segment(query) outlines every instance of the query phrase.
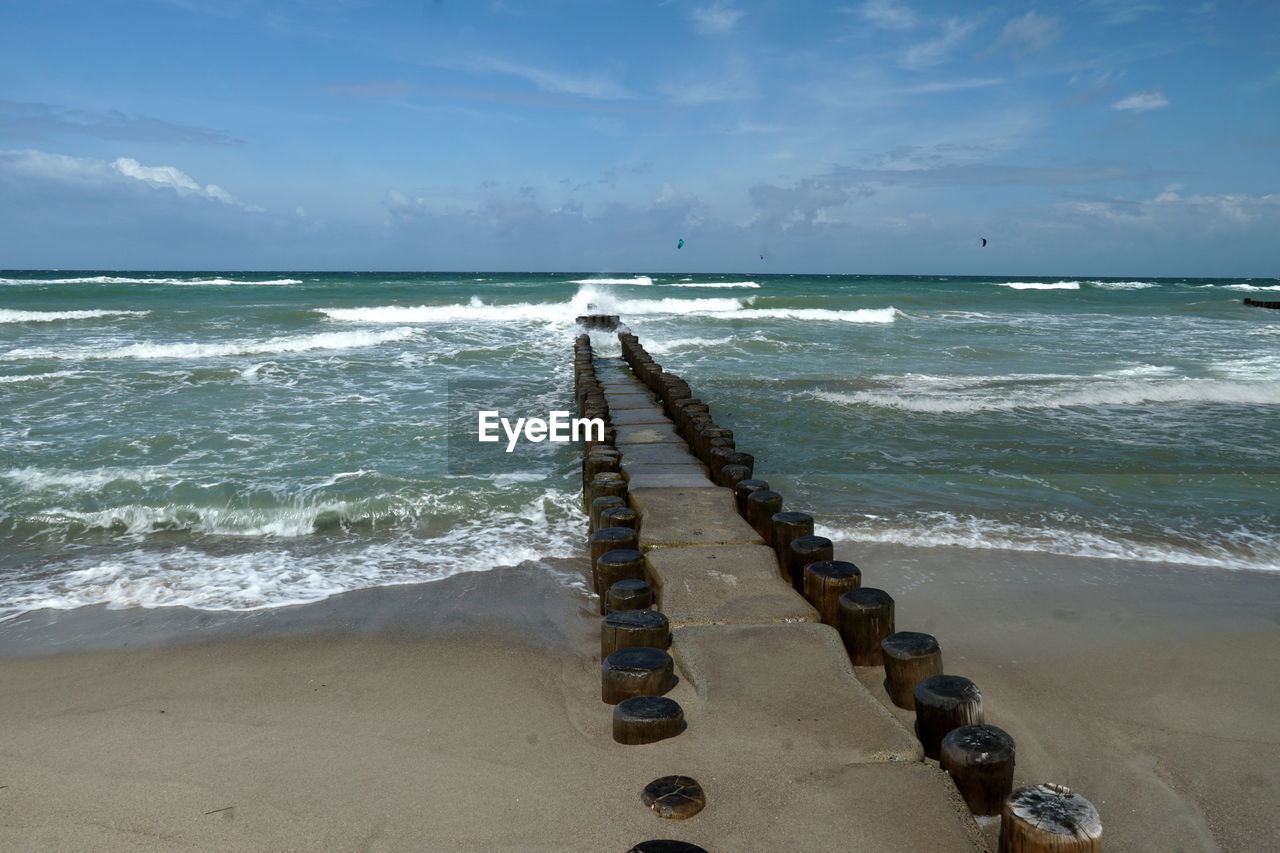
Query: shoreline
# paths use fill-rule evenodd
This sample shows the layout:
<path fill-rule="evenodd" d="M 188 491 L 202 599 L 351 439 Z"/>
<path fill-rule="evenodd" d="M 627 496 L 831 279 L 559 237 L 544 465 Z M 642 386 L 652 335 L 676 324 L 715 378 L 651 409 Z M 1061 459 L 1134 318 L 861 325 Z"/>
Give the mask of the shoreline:
<path fill-rule="evenodd" d="M 414 759 L 457 739 L 476 750 L 451 768 L 480 790 L 503 767 L 596 779 L 595 786 L 617 786 L 617 774 L 597 752 L 609 753 L 608 715 L 599 713 L 595 600 L 542 567 L 531 563 L 416 585 L 359 590 L 312 604 L 242 614 L 174 609 L 108 611 L 103 607 L 27 614 L 0 625 L 0 682 L 10 685 L 0 703 L 0 724 L 16 735 L 4 752 L 7 813 L 0 835 L 10 843 L 133 849 L 143 835 L 165 849 L 316 849 L 357 840 L 349 832 L 391 809 L 407 844 L 440 844 L 445 836 L 407 816 L 436 807 L 394 799 L 403 784 L 430 802 L 450 800 L 450 788 L 419 778 Z M 1280 742 L 1270 729 L 1280 688 L 1260 678 L 1280 653 L 1280 576 L 1031 553 L 897 546 L 840 541 L 835 554 L 862 567 L 865 585 L 883 588 L 896 598 L 898 630 L 923 630 L 939 637 L 947 671 L 970 677 L 982 688 L 987 720 L 1008 730 L 1018 742 L 1017 784 L 1047 779 L 1078 788 L 1100 808 L 1108 850 L 1248 850 L 1280 831 L 1267 794 L 1280 785 Z M 312 791 L 308 751 L 315 748 L 356 774 L 399 780 L 384 794 L 397 804 L 350 806 L 341 821 L 325 815 L 343 801 L 339 786 Z M 504 827 L 454 826 L 450 849 L 537 849 L 545 814 L 513 835 L 498 836 Z M 694 839 L 724 848 L 734 831 L 729 824 L 700 819 Z M 403 722 L 427 708 L 450 724 L 446 740 Z M 198 792 L 211 810 L 238 801 L 236 817 L 187 815 Z M 746 763 L 771 752 L 768 745 L 718 743 L 708 748 L 741 750 Z M 857 668 L 860 680 L 883 701 L 882 669 Z M 304 818 L 249 814 L 260 797 Z M 157 787 L 188 791 L 188 800 L 152 807 Z M 642 814 L 626 838 L 662 834 L 649 816 Z M 190 774 L 211 760 L 226 774 L 205 784 Z M 259 749 L 303 776 L 257 767 Z M 556 571 L 586 573 L 586 559 L 556 561 Z M 338 706 L 322 695 L 344 681 L 352 685 Z M 523 713 L 525 702 L 536 708 L 534 727 L 503 715 Z M 407 755 L 384 750 L 379 738 L 391 731 Z M 181 725 L 181 745 L 161 735 L 163 726 Z M 542 726 L 560 732 L 549 752 Z M 360 753 L 372 736 L 378 763 Z M 109 833 L 110 814 L 129 817 Z M 287 843 L 274 823 L 298 832 Z M 302 827 L 323 826 L 326 842 Z M 520 785 L 509 796 L 530 796 Z"/>

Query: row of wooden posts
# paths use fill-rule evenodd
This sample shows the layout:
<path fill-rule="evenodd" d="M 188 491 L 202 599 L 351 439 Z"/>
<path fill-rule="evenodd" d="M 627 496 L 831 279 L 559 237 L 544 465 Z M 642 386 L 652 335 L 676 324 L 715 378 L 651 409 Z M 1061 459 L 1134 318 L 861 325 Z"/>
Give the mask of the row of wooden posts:
<path fill-rule="evenodd" d="M 984 722 L 980 689 L 966 677 L 944 673 L 939 642 L 930 634 L 896 630 L 893 599 L 885 590 L 862 586 L 862 571 L 853 563 L 835 559 L 832 540 L 815 534 L 812 515 L 783 509 L 783 496 L 754 476 L 754 456 L 737 449 L 732 431 L 714 422 L 707 403 L 694 397 L 687 382 L 659 366 L 632 333 L 618 334 L 624 360 L 660 400 L 670 420 L 717 485 L 733 489 L 739 513 L 776 552 L 784 580 L 815 607 L 822 621 L 839 631 L 854 666 L 884 666 L 886 691 L 896 706 L 916 712 L 916 730 L 926 756 L 940 762 L 975 815 L 1001 815 L 1000 852 L 1100 851 L 1101 823 L 1093 804 L 1063 786 L 1040 784 L 1012 790 L 1015 741 L 1001 728 Z M 626 744 L 648 743 L 679 734 L 685 724 L 680 705 L 662 696 L 674 684 L 674 668 L 669 654 L 670 630 L 665 617 L 656 611 L 637 537 L 639 517 L 628 505 L 619 452 L 612 446 L 614 434 L 610 425 L 601 441 L 585 445 L 582 471 L 585 509 L 589 518 L 593 585 L 602 609 L 602 699 L 614 706 L 614 739 Z M 608 405 L 596 376 L 589 336 L 580 334 L 575 345 L 575 393 L 580 416 L 609 418 Z"/>

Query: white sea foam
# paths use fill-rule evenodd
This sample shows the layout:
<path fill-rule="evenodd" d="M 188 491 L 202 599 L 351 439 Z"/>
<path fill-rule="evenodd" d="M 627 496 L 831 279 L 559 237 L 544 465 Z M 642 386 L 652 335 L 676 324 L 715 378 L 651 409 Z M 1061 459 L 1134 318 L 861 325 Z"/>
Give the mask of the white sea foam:
<path fill-rule="evenodd" d="M 761 288 L 758 283 L 751 281 L 745 281 L 743 282 L 693 283 L 687 282 L 663 284 L 664 287 L 695 288 L 731 288 L 754 289 Z"/>
<path fill-rule="evenodd" d="M 993 282 L 996 286 L 1000 286 L 1020 290 L 1076 290 L 1080 289 L 1080 281 L 1060 281 L 1055 283 L 1041 282 Z"/>
<path fill-rule="evenodd" d="M 407 340 L 415 336 L 418 331 L 410 327 L 399 327 L 391 330 L 333 332 L 277 337 L 259 341 L 243 340 L 220 343 L 141 343 L 118 347 L 70 349 L 29 348 L 12 350 L 0 358 L 50 358 L 75 360 L 98 359 L 199 359 L 246 355 L 298 353 L 316 350 L 341 350 L 369 347 L 391 342 Z"/>
<path fill-rule="evenodd" d="M 1017 524 L 945 512 L 923 512 L 898 521 L 872 517 L 863 522 L 835 527 L 817 525 L 815 532 L 834 541 L 845 540 L 880 542 L 922 547 L 953 546 L 974 549 L 993 549 L 1042 552 L 1073 556 L 1193 565 L 1220 568 L 1274 571 L 1280 570 L 1280 555 L 1272 544 L 1257 541 L 1256 536 L 1244 536 L 1258 556 L 1243 557 L 1224 548 L 1205 544 L 1202 551 L 1174 545 L 1147 544 L 1120 539 L 1078 528 L 1062 528 Z"/>
<path fill-rule="evenodd" d="M 1280 285 L 1274 285 L 1258 286 L 1246 284 L 1223 285 L 1223 289 L 1251 292 L 1262 291 L 1280 291 Z"/>
<path fill-rule="evenodd" d="M 648 276 L 641 275 L 630 278 L 596 278 L 577 280 L 570 280 L 570 283 L 588 285 L 628 285 L 649 286 L 654 284 L 653 279 Z"/>
<path fill-rule="evenodd" d="M 32 492 L 52 492 L 75 493 L 94 492 L 114 483 L 132 483 L 143 484 L 173 479 L 173 474 L 160 467 L 128 468 L 106 468 L 82 471 L 28 467 L 0 471 L 0 478 L 8 482 L 11 488 Z"/>
<path fill-rule="evenodd" d="M 11 581 L 0 611 L 6 618 L 34 608 L 70 609 L 91 604 L 112 608 L 182 606 L 200 609 L 242 611 L 306 603 L 354 589 L 440 580 L 459 573 L 489 570 L 500 566 L 575 556 L 580 550 L 581 512 L 571 494 L 551 489 L 514 511 L 493 511 L 430 539 L 409 535 L 318 549 L 257 545 L 247 553 L 210 553 L 195 547 L 152 549 L 141 547 L 104 557 L 72 557 L 57 575 Z M 501 529 L 507 534 L 498 546 L 493 543 L 492 530 Z M 269 525 L 262 524 L 263 532 L 271 536 Z"/>
<path fill-rule="evenodd" d="M 50 311 L 39 311 L 8 309 L 0 309 L 0 323 L 19 323 L 48 322 L 70 320 L 92 319 L 108 317 L 138 317 L 148 315 L 150 311 L 94 309 L 90 310 Z"/>
<path fill-rule="evenodd" d="M 1152 282 L 1136 281 L 1120 282 L 1098 281 L 1090 281 L 1087 283 L 1098 288 L 1107 289 L 1122 290 L 1145 289 L 1158 287 L 1158 284 Z"/>
<path fill-rule="evenodd" d="M 746 308 L 734 311 L 712 311 L 714 315 L 733 319 L 781 319 L 823 321 L 854 323 L 892 323 L 901 316 L 906 316 L 893 307 L 876 309 L 853 309 L 847 310 L 792 308 Z"/>
<path fill-rule="evenodd" d="M 0 383 L 16 383 L 66 377 L 80 375 L 80 371 L 53 371 L 44 373 L 32 374 L 10 375 L 0 375 Z"/>
<path fill-rule="evenodd" d="M 676 338 L 664 340 L 653 338 L 646 342 L 647 351 L 651 353 L 662 354 L 679 350 L 720 347 L 734 342 L 734 337 L 719 338 L 691 337 L 689 338 Z"/>
<path fill-rule="evenodd" d="M 0 278 L 0 285 L 49 284 L 160 284 L 183 285 L 285 285 L 302 284 L 302 280 L 292 279 L 280 279 L 253 281 L 218 278 L 148 278 L 113 276 L 82 277 L 47 279 L 42 278 L 30 279 Z"/>
<path fill-rule="evenodd" d="M 953 413 L 1082 407 L 1134 406 L 1185 403 L 1213 403 L 1247 405 L 1280 405 L 1280 381 L 1249 382 L 1211 379 L 1184 379 L 1166 382 L 1130 381 L 1099 382 L 1083 389 L 1041 388 L 1012 391 L 1002 389 L 988 392 L 924 393 L 885 391 L 863 391 L 848 393 L 813 391 L 814 397 L 843 405 L 865 405 L 921 412 Z"/>

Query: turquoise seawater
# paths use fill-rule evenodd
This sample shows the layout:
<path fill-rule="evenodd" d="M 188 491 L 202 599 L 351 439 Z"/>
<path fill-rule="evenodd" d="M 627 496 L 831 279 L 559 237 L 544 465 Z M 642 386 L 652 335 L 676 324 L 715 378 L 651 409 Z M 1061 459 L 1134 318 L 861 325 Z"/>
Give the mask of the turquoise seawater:
<path fill-rule="evenodd" d="M 569 405 L 573 318 L 589 311 L 619 313 L 664 367 L 685 376 L 791 508 L 812 512 L 824 532 L 856 540 L 1016 549 L 1185 563 L 1213 569 L 1279 569 L 1280 312 L 1242 306 L 1242 296 L 1280 299 L 1277 280 L 1011 278 L 761 275 L 55 272 L 0 272 L 0 614 L 93 604 L 243 609 L 306 601 L 354 588 L 410 582 L 577 553 L 583 540 L 575 493 L 579 457 L 572 446 L 544 444 L 476 456 L 447 416 L 485 403 L 512 416 L 538 416 Z M 600 349 L 616 353 L 616 341 L 597 333 Z"/>

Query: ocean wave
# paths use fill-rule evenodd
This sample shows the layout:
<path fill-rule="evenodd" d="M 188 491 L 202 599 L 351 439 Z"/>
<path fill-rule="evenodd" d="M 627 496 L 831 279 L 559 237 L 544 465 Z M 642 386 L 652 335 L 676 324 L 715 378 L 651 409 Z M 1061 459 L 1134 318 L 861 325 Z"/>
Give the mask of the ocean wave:
<path fill-rule="evenodd" d="M 709 313 L 730 319 L 781 319 L 823 321 L 854 323 L 891 323 L 904 314 L 893 307 L 876 309 L 854 309 L 846 310 L 791 308 L 746 308 L 730 311 L 695 311 L 690 313 Z"/>
<path fill-rule="evenodd" d="M 569 283 L 585 285 L 626 285 L 649 286 L 653 285 L 653 279 L 648 276 L 641 275 L 630 278 L 598 278 L 575 280 L 570 280 Z"/>
<path fill-rule="evenodd" d="M 407 340 L 417 335 L 417 331 L 409 327 L 401 327 L 390 330 L 371 331 L 328 332 L 305 335 L 277 337 L 260 341 L 234 341 L 223 343 L 140 343 L 120 347 L 85 349 L 59 349 L 37 348 L 16 349 L 0 355 L 4 359 L 45 358 L 72 360 L 133 359 L 198 359 L 248 355 L 297 353 L 318 350 L 342 350 L 376 346 L 384 343 Z"/>
<path fill-rule="evenodd" d="M 664 284 L 660 286 L 667 287 L 692 288 L 733 288 L 756 289 L 761 288 L 758 283 L 751 281 L 744 281 L 742 282 L 704 283 L 689 283 L 687 282 Z"/>
<path fill-rule="evenodd" d="M 1043 552 L 1071 556 L 1182 564 L 1217 568 L 1274 571 L 1280 570 L 1280 547 L 1251 533 L 1240 531 L 1233 536 L 1246 549 L 1257 553 L 1245 556 L 1224 545 L 1205 544 L 1194 547 L 1190 545 L 1143 543 L 1084 529 L 1020 524 L 936 511 L 913 514 L 901 520 L 874 518 L 837 527 L 818 525 L 815 532 L 834 541 L 879 542 L 921 547 L 953 546 L 967 548 Z"/>
<path fill-rule="evenodd" d="M 676 338 L 664 340 L 656 338 L 649 339 L 646 343 L 647 352 L 657 354 L 663 354 L 679 350 L 720 347 L 734 342 L 734 337 L 720 338 L 690 337 L 688 338 Z"/>
<path fill-rule="evenodd" d="M 1055 283 L 1041 282 L 991 282 L 997 286 L 1006 287 L 1019 290 L 1076 290 L 1080 289 L 1080 281 L 1060 281 Z"/>
<path fill-rule="evenodd" d="M 985 394 L 970 392 L 938 394 L 885 391 L 863 391 L 848 393 L 821 391 L 811 392 L 816 398 L 843 405 L 862 405 L 932 413 L 954 413 L 1083 407 L 1138 406 L 1152 404 L 1205 403 L 1248 405 L 1280 405 L 1280 381 L 1248 382 L 1211 379 L 1184 379 L 1170 382 L 1118 381 L 1097 383 L 1091 387 L 1075 390 L 1041 388 L 1012 391 L 1002 389 Z"/>
<path fill-rule="evenodd" d="M 8 309 L 0 309 L 0 323 L 16 323 L 49 322 L 68 320 L 92 319 L 108 317 L 138 317 L 148 315 L 150 311 L 96 309 L 63 311 L 39 311 Z"/>
<path fill-rule="evenodd" d="M 112 608 L 180 606 L 215 611 L 245 611 L 313 602 L 354 589 L 435 581 L 458 574 L 535 561 L 576 556 L 580 550 L 581 509 L 569 492 L 550 489 L 513 510 L 493 510 L 433 538 L 406 534 L 354 542 L 310 542 L 304 538 L 273 547 L 255 543 L 250 551 L 236 552 L 223 547 L 210 552 L 197 547 L 138 548 L 104 557 L 72 557 L 56 575 L 11 579 L 0 609 L 4 619 L 37 608 L 66 609 L 99 604 Z M 502 529 L 506 536 L 495 546 L 492 530 Z"/>
<path fill-rule="evenodd" d="M 1108 289 L 1122 290 L 1145 289 L 1158 287 L 1158 283 L 1139 281 L 1116 282 L 1102 281 L 1088 281 L 1087 283 L 1097 288 Z"/>
<path fill-rule="evenodd" d="M 183 285 L 285 285 L 302 284 L 303 280 L 291 279 L 249 280 L 239 280 L 220 278 L 148 278 L 113 276 L 100 276 L 47 279 L 24 279 L 0 278 L 0 285 L 51 284 L 160 284 Z"/>
<path fill-rule="evenodd" d="M 173 478 L 171 473 L 160 467 L 146 468 L 106 468 L 82 471 L 28 467 L 0 471 L 0 479 L 8 481 L 11 488 L 38 492 L 51 491 L 67 493 L 97 492 L 114 483 L 146 484 Z"/>
<path fill-rule="evenodd" d="M 1251 292 L 1262 291 L 1280 291 L 1280 285 L 1276 285 L 1258 286 L 1246 284 L 1223 285 L 1223 289 Z"/>
<path fill-rule="evenodd" d="M 0 382 L 5 384 L 44 380 L 49 379 L 81 375 L 81 371 L 53 371 L 44 373 L 32 374 L 0 375 Z"/>

